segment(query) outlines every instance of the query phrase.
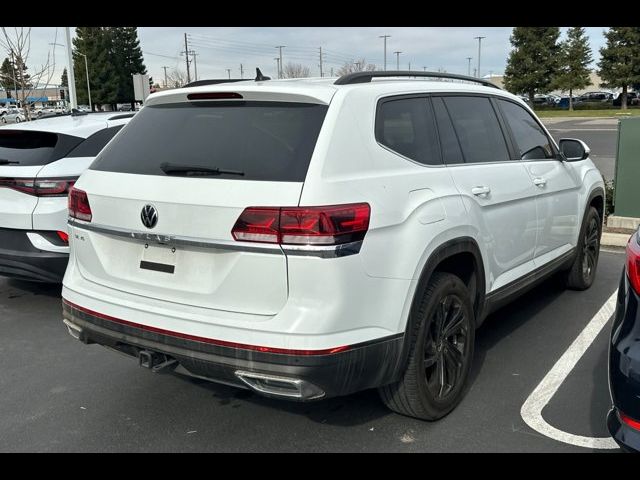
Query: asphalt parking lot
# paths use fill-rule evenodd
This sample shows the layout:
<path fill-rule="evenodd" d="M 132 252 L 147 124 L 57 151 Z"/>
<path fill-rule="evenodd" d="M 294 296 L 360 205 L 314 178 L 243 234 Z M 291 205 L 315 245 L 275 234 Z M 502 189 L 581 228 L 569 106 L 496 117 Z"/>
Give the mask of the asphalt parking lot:
<path fill-rule="evenodd" d="M 559 441 L 530 428 L 521 415 L 523 404 L 616 289 L 625 258 L 621 252 L 602 252 L 596 282 L 588 292 L 563 291 L 552 279 L 491 316 L 478 332 L 475 361 L 469 392 L 457 409 L 440 422 L 429 423 L 403 417 L 386 410 L 373 390 L 311 404 L 298 404 L 262 398 L 249 392 L 189 378 L 153 374 L 137 366 L 135 361 L 97 346 L 86 346 L 69 336 L 62 322 L 59 287 L 0 279 L 0 351 L 3 365 L 0 375 L 0 451 L 66 452 L 71 451 L 137 452 L 141 451 L 180 452 L 212 451 L 361 452 L 387 451 L 410 452 L 558 452 L 619 451 L 614 448 L 596 449 Z M 537 405 L 547 423 L 570 436 L 606 440 L 599 442 L 608 448 L 605 418 L 610 403 L 607 382 L 607 347 L 610 319 L 547 403 Z"/>
<path fill-rule="evenodd" d="M 591 158 L 607 180 L 613 179 L 615 175 L 615 161 L 617 142 L 618 118 L 541 118 L 543 122 L 556 141 L 562 138 L 577 138 L 583 140 L 591 149 Z"/>

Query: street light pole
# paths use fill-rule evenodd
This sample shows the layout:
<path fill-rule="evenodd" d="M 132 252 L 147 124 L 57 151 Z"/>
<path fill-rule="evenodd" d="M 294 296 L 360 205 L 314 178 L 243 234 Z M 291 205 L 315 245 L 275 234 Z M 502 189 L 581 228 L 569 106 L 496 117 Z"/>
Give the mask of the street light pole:
<path fill-rule="evenodd" d="M 481 43 L 482 39 L 487 38 L 484 36 L 480 36 L 476 37 L 473 37 L 478 40 L 478 61 L 477 74 L 477 78 L 481 78 L 481 72 L 480 68 L 481 64 Z"/>
<path fill-rule="evenodd" d="M 87 86 L 88 96 L 89 110 L 92 111 L 92 104 L 90 88 L 89 77 L 88 69 L 87 56 L 84 54 L 80 52 L 75 52 L 84 57 L 85 67 Z"/>
<path fill-rule="evenodd" d="M 466 57 L 468 61 L 468 76 L 471 76 L 471 63 L 472 57 Z"/>
<path fill-rule="evenodd" d="M 77 103 L 75 81 L 75 77 L 74 73 L 71 40 L 70 27 L 65 27 L 66 33 L 66 44 L 69 69 L 68 70 L 68 74 L 69 92 L 71 107 L 72 109 L 77 108 Z"/>
<path fill-rule="evenodd" d="M 394 54 L 396 54 L 397 58 L 397 66 L 396 70 L 399 70 L 399 55 L 403 52 L 399 51 L 395 51 Z"/>
<path fill-rule="evenodd" d="M 392 36 L 388 35 L 383 35 L 378 37 L 384 39 L 384 71 L 388 70 L 387 69 L 387 38 L 389 38 Z"/>

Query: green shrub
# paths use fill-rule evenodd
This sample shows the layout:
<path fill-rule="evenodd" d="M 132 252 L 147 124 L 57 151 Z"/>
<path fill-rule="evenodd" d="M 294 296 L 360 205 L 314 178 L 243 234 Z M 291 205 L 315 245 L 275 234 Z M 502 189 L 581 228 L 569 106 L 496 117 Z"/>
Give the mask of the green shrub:
<path fill-rule="evenodd" d="M 605 218 L 614 213 L 614 200 L 615 186 L 613 180 L 607 180 L 603 177 L 604 182 L 605 186 Z"/>

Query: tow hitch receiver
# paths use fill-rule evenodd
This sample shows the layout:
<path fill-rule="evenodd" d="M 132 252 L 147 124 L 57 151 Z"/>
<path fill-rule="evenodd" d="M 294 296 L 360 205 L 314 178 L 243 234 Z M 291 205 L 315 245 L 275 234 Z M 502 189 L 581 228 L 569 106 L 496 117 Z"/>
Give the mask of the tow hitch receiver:
<path fill-rule="evenodd" d="M 154 373 L 167 373 L 173 371 L 178 365 L 178 361 L 164 354 L 159 353 L 147 350 L 140 350 L 138 354 L 139 364 L 141 367 L 149 369 Z"/>

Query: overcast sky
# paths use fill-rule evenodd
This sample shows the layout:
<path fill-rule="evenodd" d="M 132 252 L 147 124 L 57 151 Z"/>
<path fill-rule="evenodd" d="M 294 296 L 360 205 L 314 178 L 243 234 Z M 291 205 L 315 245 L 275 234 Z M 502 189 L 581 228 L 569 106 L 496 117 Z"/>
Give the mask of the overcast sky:
<path fill-rule="evenodd" d="M 277 45 L 283 45 L 283 64 L 290 62 L 301 63 L 310 67 L 312 76 L 319 76 L 319 46 L 323 47 L 325 75 L 329 74 L 332 67 L 336 70 L 346 61 L 363 58 L 381 68 L 383 63 L 383 41 L 379 35 L 392 35 L 387 41 L 387 69 L 396 68 L 396 56 L 393 52 L 400 51 L 400 69 L 407 69 L 410 61 L 412 69 L 445 70 L 449 72 L 466 74 L 468 67 L 467 57 L 471 57 L 471 74 L 477 66 L 478 41 L 473 38 L 482 35 L 481 74 L 503 74 L 510 47 L 509 39 L 512 29 L 507 27 L 268 27 L 139 27 L 138 31 L 148 73 L 158 82 L 162 84 L 164 76 L 163 66 L 167 66 L 169 71 L 178 68 L 186 71 L 184 56 L 179 53 L 184 50 L 184 33 L 189 34 L 189 48 L 197 53 L 198 78 L 226 78 L 231 68 L 231 78 L 239 78 L 241 62 L 246 76 L 253 77 L 258 66 L 264 74 L 275 76 L 276 68 Z M 31 37 L 31 51 L 27 63 L 31 70 L 46 62 L 47 56 L 54 53 L 51 43 L 65 43 L 64 27 L 33 27 Z M 605 27 L 587 27 L 595 62 L 599 57 L 598 50 L 606 43 L 603 34 Z M 50 83 L 59 84 L 62 69 L 66 64 L 65 48 L 57 47 L 55 51 L 56 71 Z"/>

